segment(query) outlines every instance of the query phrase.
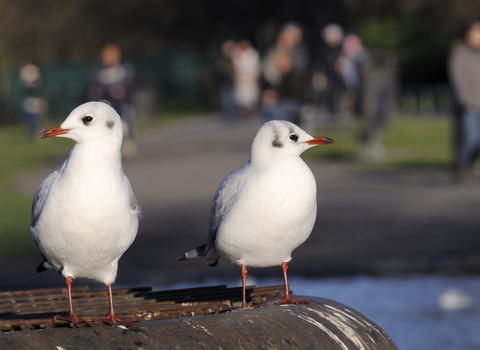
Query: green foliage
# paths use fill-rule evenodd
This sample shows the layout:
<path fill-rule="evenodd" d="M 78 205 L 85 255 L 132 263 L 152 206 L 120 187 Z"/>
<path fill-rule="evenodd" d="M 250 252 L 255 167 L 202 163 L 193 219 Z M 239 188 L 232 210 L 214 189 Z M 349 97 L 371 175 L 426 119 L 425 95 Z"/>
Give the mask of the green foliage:
<path fill-rule="evenodd" d="M 371 50 L 377 49 L 378 50 L 397 50 L 402 39 L 401 35 L 402 31 L 397 19 L 392 17 L 382 18 L 374 18 L 372 17 L 362 22 L 355 30 L 362 39 L 365 46 Z"/>

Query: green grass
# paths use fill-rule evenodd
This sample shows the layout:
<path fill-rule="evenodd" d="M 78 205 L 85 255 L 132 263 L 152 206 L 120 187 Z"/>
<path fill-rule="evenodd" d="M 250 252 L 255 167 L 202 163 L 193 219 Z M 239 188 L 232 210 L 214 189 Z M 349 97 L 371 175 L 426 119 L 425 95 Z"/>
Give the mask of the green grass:
<path fill-rule="evenodd" d="M 446 169 L 451 165 L 452 159 L 452 139 L 451 122 L 447 117 L 440 119 L 398 119 L 388 128 L 384 139 L 386 150 L 386 156 L 382 163 L 386 166 L 397 168 L 435 168 Z"/>
<path fill-rule="evenodd" d="M 325 127 L 315 132 L 315 135 L 320 136 L 328 137 L 334 140 L 336 144 L 332 144 L 313 148 L 305 154 L 306 158 L 311 156 L 327 160 L 338 161 L 355 161 L 356 155 L 356 128 L 350 128 L 340 127 L 334 126 L 336 127 Z"/>
<path fill-rule="evenodd" d="M 311 155 L 322 159 L 344 161 L 355 161 L 367 167 L 371 167 L 375 169 L 390 169 L 394 170 L 427 168 L 432 169 L 446 169 L 450 166 L 452 158 L 451 133 L 451 123 L 447 117 L 431 119 L 409 118 L 396 118 L 389 123 L 381 139 L 385 148 L 384 156 L 375 160 L 362 160 L 359 156 L 359 146 L 358 137 L 361 129 L 360 125 L 350 128 L 331 127 L 322 129 L 318 133 L 322 136 L 328 136 L 335 140 L 336 144 L 323 147 L 317 147 L 312 150 Z"/>
<path fill-rule="evenodd" d="M 0 237 L 2 243 L 0 247 L 0 261 L 22 251 L 35 248 L 35 245 L 30 235 L 30 212 L 34 193 L 29 196 L 16 194 L 12 187 L 15 177 L 24 172 L 44 164 L 54 156 L 66 155 L 74 143 L 70 140 L 56 138 L 54 141 L 49 139 L 39 140 L 32 140 L 21 127 L 2 127 L 0 131 Z"/>

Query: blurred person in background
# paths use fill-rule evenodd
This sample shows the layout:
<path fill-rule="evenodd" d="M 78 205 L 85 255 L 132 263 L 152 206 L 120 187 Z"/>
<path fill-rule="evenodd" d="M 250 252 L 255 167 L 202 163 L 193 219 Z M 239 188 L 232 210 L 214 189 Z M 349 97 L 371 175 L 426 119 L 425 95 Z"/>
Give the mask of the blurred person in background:
<path fill-rule="evenodd" d="M 344 30 L 340 25 L 333 23 L 324 27 L 321 33 L 322 39 L 322 44 L 317 46 L 315 56 L 312 76 L 313 100 L 327 115 L 331 121 L 335 121 L 339 112 L 340 102 L 345 89 L 343 80 L 340 69 L 340 59 L 342 48 L 342 43 L 344 36 Z"/>
<path fill-rule="evenodd" d="M 281 36 L 283 36 L 287 50 L 288 50 L 289 56 L 292 62 L 292 69 L 299 78 L 299 79 L 303 80 L 305 85 L 307 82 L 310 66 L 310 62 L 309 51 L 307 47 L 303 41 L 303 31 L 301 27 L 296 23 L 289 23 L 284 26 Z M 305 94 L 306 85 L 303 88 L 302 94 Z"/>
<path fill-rule="evenodd" d="M 260 91 L 259 83 L 260 69 L 260 58 L 258 52 L 256 51 L 248 40 L 241 40 L 236 46 L 235 50 L 233 52 L 233 60 L 236 103 L 244 117 L 251 117 L 257 108 Z"/>
<path fill-rule="evenodd" d="M 363 46 L 361 39 L 356 34 L 348 34 L 343 41 L 342 48 L 340 57 L 339 68 L 345 88 L 345 100 L 347 100 L 350 112 L 356 117 L 360 117 L 363 113 L 362 104 L 363 65 L 367 58 L 367 53 Z"/>
<path fill-rule="evenodd" d="M 276 45 L 269 50 L 263 59 L 262 66 L 264 89 L 262 96 L 262 104 L 263 114 L 267 119 L 286 120 L 290 121 L 298 125 L 301 123 L 301 110 L 307 94 L 309 59 L 308 52 L 303 42 L 303 33 L 300 27 L 296 24 L 287 24 L 280 33 L 277 38 Z"/>
<path fill-rule="evenodd" d="M 123 154 L 127 156 L 135 156 L 137 149 L 133 139 L 134 117 L 134 111 L 131 102 L 132 89 L 135 72 L 133 66 L 126 63 L 122 63 L 122 56 L 120 48 L 115 43 L 108 43 L 101 48 L 100 55 L 100 63 L 93 74 L 88 92 L 88 96 L 91 100 L 98 101 L 104 101 L 110 104 L 117 112 L 123 121 L 124 135 L 122 150 Z"/>
<path fill-rule="evenodd" d="M 235 40 L 226 40 L 221 46 L 222 55 L 216 63 L 215 72 L 217 83 L 219 87 L 220 99 L 223 114 L 226 122 L 233 125 L 238 119 L 238 110 L 235 93 L 235 85 L 236 75 L 233 60 L 233 56 L 237 46 Z"/>
<path fill-rule="evenodd" d="M 375 160 L 379 159 L 385 155 L 385 148 L 383 144 L 383 136 L 390 116 L 394 114 L 396 104 L 397 78 L 397 60 L 394 53 L 386 51 L 370 51 L 360 65 L 362 110 L 360 115 L 364 121 L 360 129 L 359 140 L 361 144 L 360 155 L 364 160 Z"/>
<path fill-rule="evenodd" d="M 29 62 L 22 64 L 20 70 L 19 79 L 20 83 L 21 109 L 24 116 L 28 132 L 31 136 L 36 138 L 41 126 L 43 117 L 48 108 L 48 103 L 44 96 L 42 88 L 42 79 L 39 67 Z"/>
<path fill-rule="evenodd" d="M 342 108 L 342 116 L 350 119 L 354 118 L 359 122 L 359 141 L 360 145 L 359 152 L 360 157 L 365 160 L 374 160 L 380 158 L 386 153 L 382 140 L 384 130 L 392 101 L 392 92 L 390 75 L 381 72 L 389 68 L 388 59 L 380 53 L 373 53 L 369 56 L 359 36 L 352 34 L 347 34 L 343 40 L 341 53 L 339 59 L 339 70 L 344 86 L 344 92 L 341 100 Z M 371 107 L 365 110 L 364 105 L 366 101 Z"/>
<path fill-rule="evenodd" d="M 475 177 L 480 178 L 480 22 L 478 20 L 467 26 L 463 41 L 455 43 L 451 51 L 449 59 L 449 73 L 457 107 L 456 119 L 455 125 L 457 125 L 457 146 L 455 154 L 459 170 L 465 170 L 472 169 Z"/>

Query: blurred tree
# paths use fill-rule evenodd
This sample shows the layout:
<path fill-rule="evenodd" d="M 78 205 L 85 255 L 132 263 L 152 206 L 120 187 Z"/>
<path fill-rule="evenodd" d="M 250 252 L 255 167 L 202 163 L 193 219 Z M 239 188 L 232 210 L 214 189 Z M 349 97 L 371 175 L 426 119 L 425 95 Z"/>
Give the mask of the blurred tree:
<path fill-rule="evenodd" d="M 193 0 L 80 0 L 0 0 L 0 31 L 3 43 L 0 47 L 2 57 L 35 59 L 42 62 L 66 59 L 76 59 L 95 56 L 101 43 L 112 40 L 119 42 L 127 53 L 140 55 L 157 52 L 166 46 L 191 45 L 206 47 L 212 38 L 220 40 L 227 36 L 254 38 L 259 28 L 271 20 L 280 24 L 294 19 L 317 32 L 327 23 L 333 21 L 339 22 L 349 30 L 355 30 L 365 36 L 364 40 L 371 45 L 398 48 L 421 41 L 423 46 L 431 46 L 431 39 L 443 38 L 444 47 L 461 24 L 480 16 L 480 2 L 475 0 L 349 0 L 316 2 L 309 0 L 267 0 L 260 2 L 254 0 L 232 1 L 206 0 L 201 1 Z"/>
<path fill-rule="evenodd" d="M 288 21 L 297 21 L 306 27 L 305 39 L 311 46 L 319 45 L 321 29 L 329 22 L 338 22 L 348 31 L 355 31 L 361 36 L 368 48 L 381 48 L 395 50 L 399 57 L 402 81 L 408 83 L 430 82 L 435 83 L 446 81 L 445 62 L 451 41 L 461 30 L 464 24 L 480 16 L 480 0 L 326 0 L 322 1 L 306 0 L 244 0 L 240 1 L 224 0 L 61 0 L 0 0 L 0 97 L 8 98 L 8 72 L 17 67 L 22 60 L 26 59 L 41 65 L 48 62 L 91 60 L 97 56 L 99 47 L 109 40 L 119 44 L 127 57 L 153 56 L 163 51 L 188 47 L 200 55 L 203 66 L 208 68 L 209 52 L 227 38 L 241 39 L 246 38 L 259 45 L 261 50 L 270 44 L 261 36 Z"/>
<path fill-rule="evenodd" d="M 272 19 L 281 24 L 290 20 L 296 20 L 309 26 L 315 25 L 320 18 L 323 23 L 340 18 L 343 11 L 341 3 L 331 0 L 324 2 L 316 2 L 309 0 L 290 1 L 284 0 L 268 0 L 260 2 L 254 0 L 232 1 L 206 0 L 127 0 L 123 1 L 109 0 L 64 0 L 60 1 L 48 0 L 0 0 L 0 31 L 6 44 L 5 51 L 0 54 L 16 58 L 28 56 L 42 62 L 66 59 L 76 59 L 94 56 L 102 43 L 113 40 L 120 44 L 128 54 L 139 54 L 154 53 L 168 46 L 191 45 L 205 47 L 212 38 L 222 40 L 225 36 L 246 37 L 254 38 L 259 27 Z"/>
<path fill-rule="evenodd" d="M 355 28 L 355 32 L 362 38 L 364 45 L 370 49 L 393 50 L 397 51 L 402 39 L 402 31 L 397 19 L 393 17 L 388 17 L 381 19 L 374 17 L 370 17 L 362 22 Z"/>

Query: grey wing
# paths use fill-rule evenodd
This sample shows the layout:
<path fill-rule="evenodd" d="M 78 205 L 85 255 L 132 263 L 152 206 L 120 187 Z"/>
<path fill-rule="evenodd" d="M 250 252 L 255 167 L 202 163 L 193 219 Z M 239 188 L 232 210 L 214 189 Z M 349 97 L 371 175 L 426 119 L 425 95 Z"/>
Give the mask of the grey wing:
<path fill-rule="evenodd" d="M 132 212 L 136 213 L 137 216 L 140 216 L 141 212 L 141 209 L 136 200 L 136 198 L 134 194 L 128 179 L 125 174 L 124 176 L 124 179 L 127 186 L 129 190 L 129 201 Z"/>
<path fill-rule="evenodd" d="M 221 183 L 213 199 L 211 210 L 208 237 L 205 252 L 205 259 L 208 261 L 213 261 L 218 260 L 219 256 L 215 249 L 215 243 L 217 231 L 224 218 L 230 211 L 234 203 L 244 179 L 247 177 L 247 171 L 248 161 L 246 164 L 229 174 Z"/>
<path fill-rule="evenodd" d="M 31 227 L 35 226 L 40 216 L 47 197 L 49 191 L 52 184 L 55 180 L 58 175 L 59 171 L 58 170 L 48 175 L 40 185 L 35 194 L 32 207 L 31 220 Z"/>

